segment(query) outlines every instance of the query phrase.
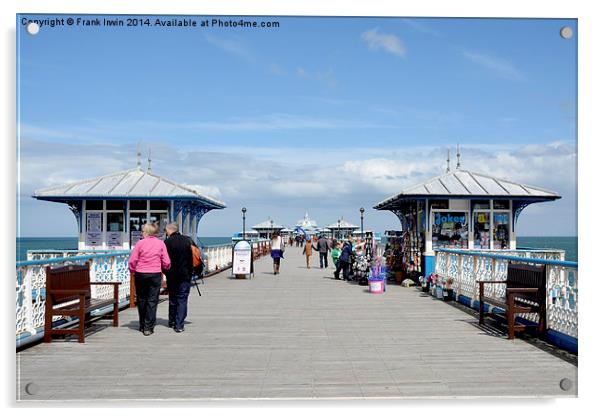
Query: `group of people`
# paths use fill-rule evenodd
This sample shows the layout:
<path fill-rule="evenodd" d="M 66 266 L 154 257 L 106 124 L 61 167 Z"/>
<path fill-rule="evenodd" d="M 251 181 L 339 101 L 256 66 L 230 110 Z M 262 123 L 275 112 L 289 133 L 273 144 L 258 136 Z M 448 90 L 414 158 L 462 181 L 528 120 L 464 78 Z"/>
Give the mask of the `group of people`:
<path fill-rule="evenodd" d="M 328 268 L 328 254 L 330 251 L 333 264 L 335 265 L 334 279 L 350 281 L 354 275 L 354 265 L 359 266 L 359 271 L 363 274 L 363 269 L 367 267 L 368 262 L 365 256 L 364 247 L 365 249 L 365 241 L 354 242 L 353 236 L 348 235 L 346 239 L 339 241 L 335 240 L 329 241 L 324 235 L 320 235 L 314 243 L 310 237 L 304 239 L 303 253 L 306 257 L 306 267 L 310 268 L 312 252 L 316 251 L 319 255 L 319 262 L 320 268 Z"/>
<path fill-rule="evenodd" d="M 128 263 L 129 270 L 135 280 L 135 289 L 139 320 L 139 330 L 146 336 L 153 334 L 156 321 L 157 308 L 162 281 L 162 273 L 166 276 L 169 299 L 168 326 L 178 333 L 183 332 L 185 319 L 187 315 L 187 305 L 193 271 L 192 246 L 196 246 L 195 242 L 189 237 L 178 232 L 178 225 L 174 223 L 167 224 L 164 231 L 168 237 L 164 241 L 158 238 L 159 226 L 154 223 L 148 223 L 142 226 L 143 238 L 136 243 L 131 253 Z"/>

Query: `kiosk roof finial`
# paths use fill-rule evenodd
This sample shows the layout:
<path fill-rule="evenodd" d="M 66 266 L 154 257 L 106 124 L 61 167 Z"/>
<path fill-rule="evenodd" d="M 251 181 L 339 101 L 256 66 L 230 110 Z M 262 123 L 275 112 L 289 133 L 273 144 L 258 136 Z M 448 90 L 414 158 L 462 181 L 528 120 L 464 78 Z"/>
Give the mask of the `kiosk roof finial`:
<path fill-rule="evenodd" d="M 457 155 L 456 153 L 457 159 L 457 164 L 456 169 L 460 169 L 461 164 L 460 163 L 460 151 L 459 142 L 457 145 Z"/>
<path fill-rule="evenodd" d="M 136 152 L 137 160 L 137 168 L 140 169 L 141 167 L 141 155 L 140 146 L 140 142 L 138 142 L 136 147 L 137 153 Z"/>
<path fill-rule="evenodd" d="M 147 173 L 151 173 L 151 149 L 149 146 L 148 153 L 148 158 Z"/>

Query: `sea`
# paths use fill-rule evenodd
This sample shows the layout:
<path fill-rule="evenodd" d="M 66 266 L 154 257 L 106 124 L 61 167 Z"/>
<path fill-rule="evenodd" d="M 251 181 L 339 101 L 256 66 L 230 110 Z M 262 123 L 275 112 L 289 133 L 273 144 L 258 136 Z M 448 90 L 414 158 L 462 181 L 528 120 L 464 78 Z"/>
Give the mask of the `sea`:
<path fill-rule="evenodd" d="M 27 251 L 30 250 L 51 249 L 68 250 L 73 250 L 77 249 L 78 241 L 78 237 L 19 237 L 16 241 L 16 260 L 19 261 L 27 260 Z M 231 244 L 232 238 L 230 237 L 198 237 L 197 242 L 201 247 L 201 248 L 213 245 Z"/>
<path fill-rule="evenodd" d="M 522 248 L 558 249 L 565 250 L 565 259 L 568 261 L 578 261 L 578 237 L 517 237 L 517 247 Z M 16 261 L 26 260 L 27 256 L 27 250 L 42 249 L 77 249 L 77 237 L 21 237 L 16 239 Z M 198 242 L 201 247 L 231 243 L 231 237 L 199 237 Z"/>

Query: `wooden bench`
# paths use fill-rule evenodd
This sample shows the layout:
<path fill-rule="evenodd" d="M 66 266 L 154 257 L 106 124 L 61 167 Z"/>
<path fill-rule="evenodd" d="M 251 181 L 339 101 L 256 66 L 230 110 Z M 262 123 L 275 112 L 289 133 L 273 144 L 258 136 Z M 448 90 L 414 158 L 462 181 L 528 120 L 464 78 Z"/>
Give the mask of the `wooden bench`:
<path fill-rule="evenodd" d="M 121 282 L 90 282 L 89 263 L 83 265 L 72 265 L 56 268 L 46 267 L 46 290 L 44 342 L 51 342 L 53 335 L 77 334 L 79 343 L 84 343 L 84 336 L 85 322 L 90 319 L 90 311 L 109 306 L 114 307 L 106 313 L 112 313 L 113 326 L 118 326 L 119 298 L 118 288 Z M 79 318 L 78 328 L 62 329 L 52 328 L 53 316 L 69 316 Z M 114 289 L 112 299 L 97 299 L 91 298 L 91 285 L 112 285 Z"/>
<path fill-rule="evenodd" d="M 479 281 L 479 324 L 483 326 L 485 314 L 498 318 L 505 319 L 508 327 L 508 339 L 514 339 L 516 332 L 525 330 L 528 324 L 516 322 L 516 314 L 537 313 L 539 320 L 535 325 L 539 335 L 544 333 L 546 326 L 546 287 L 547 275 L 545 266 L 508 263 L 507 281 Z M 505 299 L 494 298 L 485 296 L 484 288 L 486 284 L 506 284 Z M 490 311 L 486 314 L 484 310 L 485 304 L 489 304 L 491 309 L 495 307 L 504 308 L 504 314 Z"/>

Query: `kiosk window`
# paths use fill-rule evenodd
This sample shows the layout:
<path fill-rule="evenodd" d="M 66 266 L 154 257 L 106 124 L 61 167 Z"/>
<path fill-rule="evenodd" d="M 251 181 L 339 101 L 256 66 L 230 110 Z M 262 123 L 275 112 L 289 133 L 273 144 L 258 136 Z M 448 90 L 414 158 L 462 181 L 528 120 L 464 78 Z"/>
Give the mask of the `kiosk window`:
<path fill-rule="evenodd" d="M 468 248 L 468 231 L 467 212 L 434 212 L 433 214 L 432 235 L 433 247 L 445 247 Z"/>
<path fill-rule="evenodd" d="M 509 213 L 498 213 L 494 212 L 493 217 L 493 231 L 494 249 L 504 249 L 508 248 L 509 244 Z"/>
<path fill-rule="evenodd" d="M 490 212 L 475 212 L 473 216 L 474 234 L 474 248 L 479 249 L 490 249 Z"/>
<path fill-rule="evenodd" d="M 147 221 L 146 213 L 130 213 L 130 247 L 133 247 L 142 237 L 142 227 Z"/>
<path fill-rule="evenodd" d="M 114 232 L 118 232 L 116 231 L 122 232 L 124 229 L 124 214 L 122 213 L 107 213 L 107 231 Z"/>

